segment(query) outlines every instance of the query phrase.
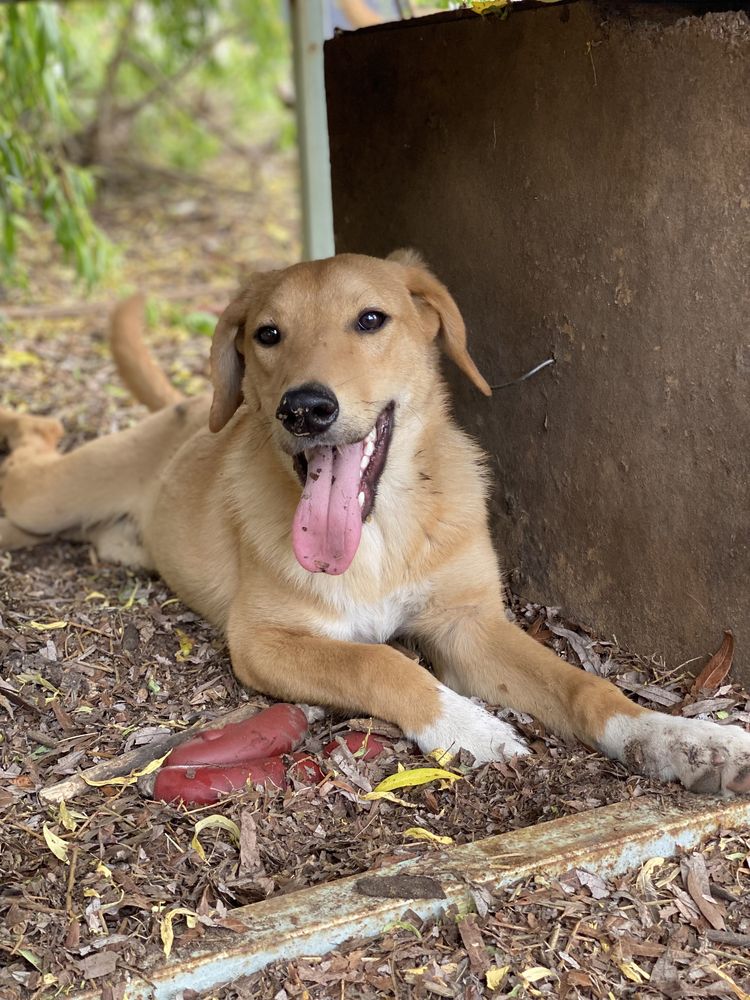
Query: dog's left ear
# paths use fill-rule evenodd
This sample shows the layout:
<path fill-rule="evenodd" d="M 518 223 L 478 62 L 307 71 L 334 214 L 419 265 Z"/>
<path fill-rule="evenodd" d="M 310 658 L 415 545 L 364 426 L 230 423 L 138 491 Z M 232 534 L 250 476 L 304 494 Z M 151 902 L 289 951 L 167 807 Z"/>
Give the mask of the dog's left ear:
<path fill-rule="evenodd" d="M 466 341 L 466 328 L 457 305 L 445 286 L 421 263 L 416 263 L 421 259 L 412 251 L 397 251 L 390 257 L 405 266 L 407 286 L 414 297 L 426 306 L 437 322 L 433 323 L 432 335 L 437 336 L 445 353 L 482 393 L 488 397 L 492 394 L 491 388 L 479 371 L 468 351 Z"/>
<path fill-rule="evenodd" d="M 248 307 L 248 291 L 244 291 L 232 301 L 222 313 L 218 321 L 213 337 L 210 353 L 211 380 L 213 385 L 213 396 L 209 418 L 209 427 L 212 432 L 218 432 L 223 428 L 243 401 L 242 381 L 245 367 L 244 358 L 238 349 L 237 340 L 243 329 Z"/>

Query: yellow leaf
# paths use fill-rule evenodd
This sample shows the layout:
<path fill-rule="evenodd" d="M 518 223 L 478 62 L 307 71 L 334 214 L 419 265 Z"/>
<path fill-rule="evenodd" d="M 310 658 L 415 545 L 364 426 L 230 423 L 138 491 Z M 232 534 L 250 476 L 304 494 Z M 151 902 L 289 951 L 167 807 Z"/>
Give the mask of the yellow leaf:
<path fill-rule="evenodd" d="M 32 683 L 37 684 L 55 695 L 60 695 L 60 690 L 48 680 L 38 673 L 32 674 L 21 672 L 15 675 L 17 680 L 21 683 Z"/>
<path fill-rule="evenodd" d="M 18 953 L 22 956 L 32 965 L 41 972 L 42 968 L 41 959 L 37 956 L 29 949 L 18 949 Z"/>
<path fill-rule="evenodd" d="M 538 967 L 532 967 L 520 973 L 520 978 L 527 983 L 534 983 L 550 976 L 556 975 L 553 971 L 545 967 L 536 966 Z"/>
<path fill-rule="evenodd" d="M 291 238 L 291 234 L 289 229 L 269 220 L 264 227 L 265 231 L 272 239 L 278 243 L 285 244 L 289 242 Z"/>
<path fill-rule="evenodd" d="M 87 602 L 92 600 L 99 599 L 107 601 L 106 595 L 97 591 L 93 591 L 85 596 L 84 601 Z"/>
<path fill-rule="evenodd" d="M 402 799 L 387 791 L 373 791 L 363 794 L 360 798 L 368 800 L 373 800 L 384 799 L 408 808 L 415 809 L 419 808 L 418 803 L 413 803 Z"/>
<path fill-rule="evenodd" d="M 180 629 L 176 627 L 175 632 L 178 637 L 180 648 L 175 657 L 178 662 L 184 662 L 189 657 L 194 645 L 192 640 Z"/>
<path fill-rule="evenodd" d="M 206 859 L 205 852 L 199 840 L 199 835 L 204 829 L 212 827 L 218 827 L 229 832 L 235 841 L 239 844 L 240 838 L 240 830 L 236 823 L 232 820 L 220 814 L 212 814 L 198 821 L 195 825 L 195 834 L 191 842 L 191 845 L 205 863 Z"/>
<path fill-rule="evenodd" d="M 401 771 L 391 775 L 382 780 L 373 790 L 373 792 L 390 791 L 401 788 L 417 786 L 437 780 L 446 780 L 452 782 L 459 780 L 461 776 L 441 768 L 416 768 Z"/>
<path fill-rule="evenodd" d="M 404 836 L 416 839 L 421 839 L 448 845 L 454 843 L 453 838 L 446 836 L 440 836 L 430 831 L 423 827 L 413 827 L 404 831 Z"/>
<path fill-rule="evenodd" d="M 750 1000 L 750 995 L 727 974 L 717 967 L 710 965 L 705 967 L 715 974 L 721 979 L 728 984 L 733 991 L 740 1000 Z"/>
<path fill-rule="evenodd" d="M 35 354 L 28 351 L 10 348 L 6 348 L 0 356 L 0 368 L 12 370 L 41 364 L 41 359 Z"/>
<path fill-rule="evenodd" d="M 51 831 L 46 822 L 43 825 L 43 836 L 51 852 L 60 860 L 66 864 L 69 864 L 68 853 L 68 845 L 63 839 Z"/>
<path fill-rule="evenodd" d="M 488 989 L 493 990 L 499 989 L 510 969 L 509 964 L 501 967 L 493 967 L 487 970 L 486 975 L 486 982 Z"/>
<path fill-rule="evenodd" d="M 60 803 L 58 813 L 58 822 L 66 829 L 71 832 L 75 831 L 77 824 L 75 819 L 68 809 L 64 798 Z"/>
<path fill-rule="evenodd" d="M 423 975 L 426 971 L 428 966 L 422 966 L 418 967 L 410 968 L 404 970 L 405 974 L 416 975 Z"/>
<path fill-rule="evenodd" d="M 638 892 L 642 895 L 647 895 L 649 891 L 653 888 L 651 884 L 651 876 L 654 870 L 664 864 L 664 858 L 655 856 L 647 860 L 643 865 L 636 879 L 636 885 Z"/>
<path fill-rule="evenodd" d="M 111 785 L 126 786 L 134 784 L 138 778 L 149 774 L 158 769 L 167 758 L 171 750 L 166 754 L 159 758 L 150 762 L 140 770 L 136 770 L 127 775 L 114 777 L 101 780 L 89 778 L 84 774 L 81 775 L 86 783 L 93 787 L 99 787 Z"/>
<path fill-rule="evenodd" d="M 650 977 L 648 973 L 634 962 L 631 961 L 627 962 L 618 963 L 619 970 L 630 980 L 637 984 L 641 984 L 648 981 Z"/>
<path fill-rule="evenodd" d="M 27 625 L 38 631 L 58 630 L 59 629 L 66 628 L 68 624 L 66 621 L 60 620 L 47 623 L 38 622 L 34 620 L 28 621 Z"/>
<path fill-rule="evenodd" d="M 101 898 L 100 893 L 96 890 L 92 888 L 84 888 L 83 893 L 84 897 L 91 898 Z"/>
<path fill-rule="evenodd" d="M 435 759 L 439 766 L 444 767 L 448 766 L 453 759 L 457 756 L 457 753 L 440 748 L 437 748 L 427 755 Z"/>
<path fill-rule="evenodd" d="M 99 862 L 96 867 L 95 871 L 99 874 L 106 878 L 111 879 L 112 875 L 111 869 L 102 862 Z"/>
<path fill-rule="evenodd" d="M 135 602 L 135 598 L 137 591 L 138 587 L 138 583 L 136 581 L 129 596 L 123 605 L 123 610 L 130 610 Z"/>
<path fill-rule="evenodd" d="M 187 908 L 178 907 L 167 912 L 162 918 L 160 922 L 160 935 L 163 946 L 164 955 L 168 958 L 171 952 L 174 940 L 173 920 L 179 916 L 185 916 L 189 927 L 195 926 L 197 915 L 194 911 Z"/>
<path fill-rule="evenodd" d="M 492 12 L 501 12 L 510 6 L 511 0 L 473 0 L 470 5 L 473 12 L 481 15 Z"/>

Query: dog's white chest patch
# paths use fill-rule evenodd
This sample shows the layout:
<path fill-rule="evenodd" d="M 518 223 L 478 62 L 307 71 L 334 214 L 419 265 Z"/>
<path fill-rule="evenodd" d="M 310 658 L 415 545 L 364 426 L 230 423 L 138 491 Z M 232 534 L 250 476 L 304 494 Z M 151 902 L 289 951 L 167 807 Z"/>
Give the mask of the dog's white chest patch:
<path fill-rule="evenodd" d="M 350 599 L 337 608 L 337 612 L 334 617 L 319 620 L 319 627 L 324 634 L 333 639 L 356 642 L 371 643 L 385 642 L 401 632 L 415 616 L 424 605 L 426 597 L 426 588 L 405 587 L 400 588 L 379 601 L 371 603 L 365 603 Z"/>
<path fill-rule="evenodd" d="M 362 593 L 377 593 L 386 569 L 387 547 L 378 527 L 369 526 L 363 536 L 355 567 L 340 576 L 328 576 L 324 574 L 308 574 L 296 564 L 292 571 L 303 586 L 314 593 L 327 611 L 314 617 L 316 629 L 322 635 L 334 640 L 367 643 L 385 642 L 404 631 L 426 605 L 432 587 L 427 580 L 398 587 L 374 600 L 363 600 Z"/>

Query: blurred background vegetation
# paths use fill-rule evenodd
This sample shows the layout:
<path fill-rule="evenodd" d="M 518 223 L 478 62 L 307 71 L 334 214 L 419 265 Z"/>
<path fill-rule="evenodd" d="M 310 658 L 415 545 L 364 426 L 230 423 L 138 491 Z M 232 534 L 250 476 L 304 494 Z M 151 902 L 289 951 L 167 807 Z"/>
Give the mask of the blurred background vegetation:
<path fill-rule="evenodd" d="M 244 161 L 250 173 L 264 154 L 291 147 L 294 141 L 289 40 L 285 0 L 71 0 L 65 3 L 25 2 L 0 6 L 0 70 L 3 100 L 0 104 L 0 259 L 3 284 L 20 284 L 26 279 L 21 247 L 46 227 L 77 277 L 91 287 L 105 275 L 113 257 L 113 246 L 94 220 L 93 206 L 98 187 L 117 183 L 134 171 L 168 180 L 199 175 L 203 166 L 227 150 Z"/>

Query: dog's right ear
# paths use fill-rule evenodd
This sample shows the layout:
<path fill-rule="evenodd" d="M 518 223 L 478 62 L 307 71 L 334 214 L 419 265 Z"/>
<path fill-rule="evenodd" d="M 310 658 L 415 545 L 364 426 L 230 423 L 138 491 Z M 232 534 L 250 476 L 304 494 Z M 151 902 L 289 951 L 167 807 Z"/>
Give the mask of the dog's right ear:
<path fill-rule="evenodd" d="M 213 396 L 209 418 L 209 427 L 212 432 L 219 432 L 233 415 L 243 400 L 242 381 L 244 374 L 244 358 L 238 348 L 237 341 L 243 330 L 249 303 L 248 293 L 246 289 L 227 306 L 219 318 L 213 337 L 210 354 L 211 379 L 213 387 Z"/>
<path fill-rule="evenodd" d="M 395 250 L 387 259 L 403 265 L 406 284 L 413 298 L 430 312 L 435 322 L 431 323 L 431 336 L 436 337 L 447 355 L 454 363 L 484 395 L 491 396 L 492 389 L 479 371 L 468 351 L 465 324 L 455 301 L 446 288 L 429 270 L 418 253 L 412 249 Z"/>

